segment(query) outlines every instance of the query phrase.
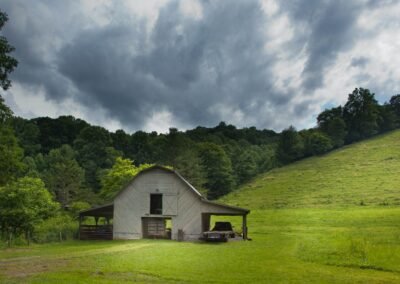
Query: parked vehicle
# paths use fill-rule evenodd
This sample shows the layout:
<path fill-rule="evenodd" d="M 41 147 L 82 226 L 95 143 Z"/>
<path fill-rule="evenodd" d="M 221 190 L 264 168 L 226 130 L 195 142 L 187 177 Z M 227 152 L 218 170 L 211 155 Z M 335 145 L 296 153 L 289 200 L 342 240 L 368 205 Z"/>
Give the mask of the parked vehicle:
<path fill-rule="evenodd" d="M 230 222 L 216 222 L 214 227 L 211 231 L 207 231 L 203 233 L 204 240 L 207 241 L 216 241 L 226 242 L 229 238 L 233 238 L 235 237 L 235 233 Z"/>

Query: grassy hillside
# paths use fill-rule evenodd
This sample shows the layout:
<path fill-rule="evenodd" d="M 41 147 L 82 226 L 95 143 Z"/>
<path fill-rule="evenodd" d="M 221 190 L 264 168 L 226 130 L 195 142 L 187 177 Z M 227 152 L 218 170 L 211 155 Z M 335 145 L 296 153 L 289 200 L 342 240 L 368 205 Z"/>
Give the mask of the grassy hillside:
<path fill-rule="evenodd" d="M 312 207 L 327 208 L 347 207 L 364 205 L 371 206 L 400 206 L 400 130 L 345 147 L 320 157 L 312 157 L 281 168 L 275 169 L 258 177 L 238 190 L 223 198 L 222 201 L 232 204 L 257 209 L 288 208 L 308 208 Z"/>
<path fill-rule="evenodd" d="M 248 219 L 249 233 L 253 240 L 246 242 L 241 241 L 218 244 L 150 240 L 97 242 L 79 241 L 0 250 L 0 282 L 13 283 L 210 283 L 400 283 L 400 166 L 400 130 L 361 143 L 355 144 L 321 157 L 308 159 L 264 174 L 236 192 L 225 197 L 223 201 L 236 205 L 248 207 L 252 210 Z M 231 221 L 240 228 L 240 218 L 232 217 Z"/>

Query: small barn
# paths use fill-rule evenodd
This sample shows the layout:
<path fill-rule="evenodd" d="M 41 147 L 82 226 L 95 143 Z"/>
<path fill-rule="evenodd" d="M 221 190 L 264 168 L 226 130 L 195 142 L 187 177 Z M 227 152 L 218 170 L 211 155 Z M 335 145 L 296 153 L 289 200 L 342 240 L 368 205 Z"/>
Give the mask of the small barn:
<path fill-rule="evenodd" d="M 242 216 L 242 233 L 243 239 L 247 239 L 247 224 L 246 217 L 250 210 L 222 204 L 207 200 L 186 180 L 175 170 L 159 166 L 153 166 L 141 172 L 131 180 L 129 184 L 118 193 L 112 203 L 80 212 L 80 239 L 130 239 L 153 238 L 164 238 L 176 240 L 196 240 L 201 239 L 203 232 L 210 230 L 210 219 L 212 215 Z M 93 216 L 96 221 L 94 225 L 82 225 L 82 219 Z M 99 224 L 99 219 L 103 219 L 103 224 Z"/>

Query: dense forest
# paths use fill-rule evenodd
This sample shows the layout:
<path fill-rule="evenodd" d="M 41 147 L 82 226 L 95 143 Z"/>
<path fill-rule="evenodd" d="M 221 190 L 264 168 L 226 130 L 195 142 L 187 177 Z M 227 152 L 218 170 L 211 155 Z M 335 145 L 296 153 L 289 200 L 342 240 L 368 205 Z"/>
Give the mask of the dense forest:
<path fill-rule="evenodd" d="M 369 89 L 357 88 L 349 96 L 345 105 L 328 109 L 319 114 L 314 128 L 298 131 L 291 126 L 279 133 L 269 130 L 261 130 L 251 127 L 239 129 L 222 121 L 215 127 L 209 128 L 200 126 L 191 130 L 181 131 L 172 127 L 168 133 L 144 132 L 126 133 L 123 129 L 113 132 L 72 116 L 61 116 L 57 118 L 42 117 L 30 119 L 15 116 L 1 96 L 0 100 L 0 229 L 5 240 L 24 233 L 27 237 L 42 241 L 58 238 L 58 231 L 72 232 L 75 225 L 74 219 L 79 210 L 109 201 L 139 171 L 155 163 L 174 168 L 210 199 L 216 199 L 230 192 L 259 173 L 314 155 L 321 155 L 336 148 L 400 127 L 400 95 L 394 95 L 387 103 L 379 104 Z M 9 54 L 14 50 L 2 36 L 0 42 L 0 86 L 5 90 L 12 86 L 8 76 L 18 64 Z M 7 20 L 7 16 L 0 12 L 0 30 Z"/>
<path fill-rule="evenodd" d="M 4 185 L 16 179 L 26 176 L 40 178 L 56 200 L 66 208 L 76 201 L 84 201 L 94 205 L 104 202 L 123 186 L 124 181 L 118 181 L 125 176 L 129 178 L 142 168 L 154 164 L 169 166 L 177 170 L 211 199 L 215 199 L 233 190 L 259 173 L 309 156 L 322 154 L 339 147 L 398 127 L 400 119 L 400 95 L 393 96 L 387 104 L 379 105 L 374 96 L 368 89 L 358 88 L 349 95 L 347 104 L 322 111 L 317 118 L 317 126 L 310 129 L 298 131 L 292 126 L 279 133 L 269 130 L 259 130 L 253 127 L 239 129 L 223 122 L 212 128 L 199 127 L 184 132 L 172 127 L 167 134 L 153 132 L 149 133 L 140 131 L 130 134 L 121 129 L 113 132 L 99 126 L 95 126 L 72 116 L 61 116 L 57 118 L 44 117 L 29 119 L 14 116 L 9 108 L 1 100 L 2 133 L 1 138 L 3 163 L 1 167 L 2 173 L 0 183 Z"/>

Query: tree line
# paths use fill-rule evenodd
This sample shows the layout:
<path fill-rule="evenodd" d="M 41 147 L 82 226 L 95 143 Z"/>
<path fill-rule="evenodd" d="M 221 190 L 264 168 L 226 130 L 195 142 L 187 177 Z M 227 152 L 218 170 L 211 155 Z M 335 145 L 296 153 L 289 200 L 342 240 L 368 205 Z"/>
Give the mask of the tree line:
<path fill-rule="evenodd" d="M 298 132 L 294 127 L 290 127 L 284 130 L 280 134 L 277 150 L 277 156 L 280 164 L 286 164 L 300 159 L 306 157 L 322 154 L 345 145 L 365 139 L 377 134 L 383 133 L 400 127 L 400 95 L 395 95 L 391 97 L 389 101 L 381 105 L 376 101 L 374 93 L 367 89 L 361 88 L 356 88 L 348 97 L 347 101 L 343 106 L 339 106 L 324 110 L 317 117 L 317 123 L 316 127 Z"/>

